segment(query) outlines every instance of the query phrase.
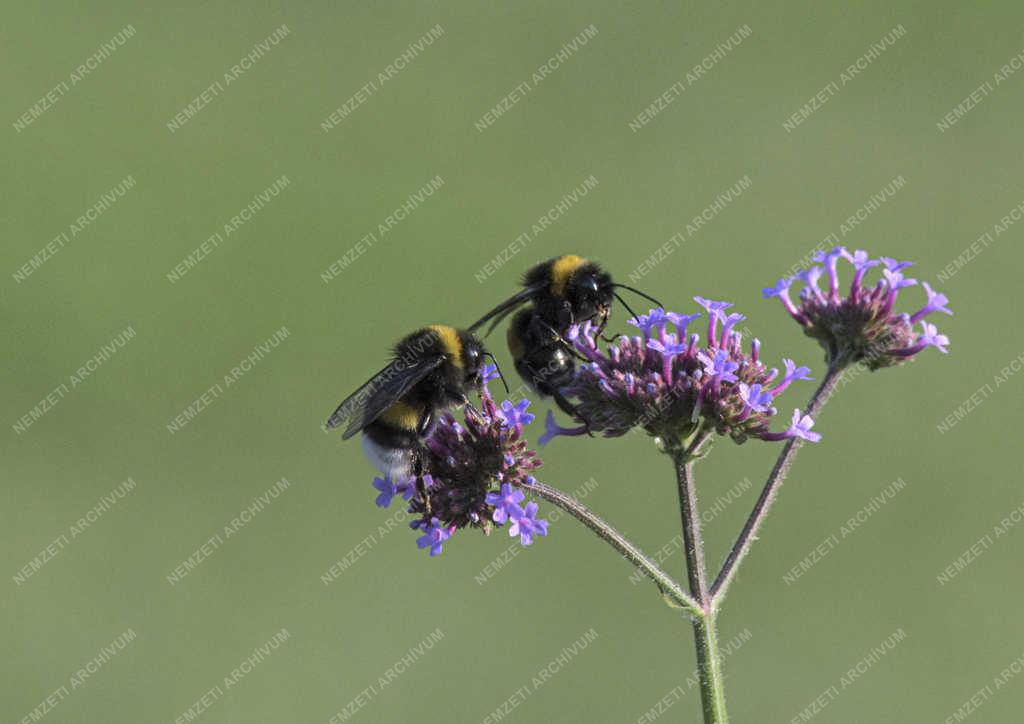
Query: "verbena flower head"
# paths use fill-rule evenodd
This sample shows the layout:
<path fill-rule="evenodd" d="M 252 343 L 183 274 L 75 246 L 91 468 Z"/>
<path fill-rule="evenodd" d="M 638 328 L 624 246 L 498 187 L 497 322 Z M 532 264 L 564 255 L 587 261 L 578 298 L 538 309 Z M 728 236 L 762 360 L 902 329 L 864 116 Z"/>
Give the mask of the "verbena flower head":
<path fill-rule="evenodd" d="M 793 277 L 784 277 L 762 292 L 765 297 L 778 297 L 791 316 L 825 349 L 828 363 L 844 366 L 861 361 L 872 370 L 900 364 L 932 345 L 945 354 L 948 337 L 939 333 L 934 324 L 924 321 L 924 317 L 935 312 L 951 314 L 946 296 L 933 290 L 927 282 L 920 285 L 926 295 L 926 303 L 914 313 L 898 313 L 893 310 L 900 290 L 918 285 L 918 280 L 904 276 L 903 271 L 912 264 L 885 257 L 871 259 L 865 250 L 850 253 L 843 247 L 836 247 L 830 251 L 817 253 L 814 260 L 823 266 L 814 266 Z M 837 266 L 840 259 L 847 260 L 854 272 L 848 291 L 842 295 Z M 797 305 L 790 297 L 790 289 L 797 280 L 803 282 Z M 874 285 L 865 284 L 865 278 L 875 268 L 880 277 Z M 817 282 L 825 276 L 828 288 L 822 289 Z"/>
<path fill-rule="evenodd" d="M 409 526 L 420 533 L 417 544 L 420 548 L 429 548 L 431 556 L 439 555 L 457 529 L 472 527 L 489 534 L 494 526 L 509 523 L 509 536 L 519 537 L 524 545 L 532 543 L 533 535 L 547 535 L 547 522 L 537 518 L 537 504 L 532 502 L 523 507 L 524 493 L 535 480 L 531 474 L 542 462 L 523 440 L 523 429 L 535 419 L 527 410 L 529 401 L 495 403 L 487 387 L 487 382 L 494 377 L 485 370 L 479 413 L 466 409 L 462 423 L 450 413 L 443 414 L 425 441 L 421 476 L 393 482 L 388 478 L 374 480 L 377 506 L 387 507 L 398 494 L 409 502 L 408 510 L 414 517 Z M 429 509 L 421 494 L 421 488 L 429 502 Z"/>
<path fill-rule="evenodd" d="M 590 362 L 580 364 L 574 381 L 561 391 L 573 401 L 585 426 L 570 429 L 558 426 L 550 413 L 541 445 L 556 436 L 599 432 L 608 437 L 621 436 L 636 427 L 672 446 L 701 430 L 713 431 L 741 443 L 750 438 L 777 440 L 798 437 L 813 440 L 817 434 L 809 433 L 810 423 L 795 417 L 790 427 L 777 433 L 769 430 L 776 413 L 775 400 L 792 382 L 811 379 L 807 368 L 784 359 L 785 374 L 760 362 L 760 341 L 752 340 L 749 353 L 741 347 L 741 334 L 732 328 L 745 317 L 728 311 L 732 304 L 696 297 L 708 318 L 704 343 L 699 333 L 688 333 L 689 328 L 702 314 L 684 315 L 657 309 L 631 322 L 642 332 L 642 336 L 621 337 L 605 351 L 599 349 L 593 324 L 583 324 L 574 345 Z"/>

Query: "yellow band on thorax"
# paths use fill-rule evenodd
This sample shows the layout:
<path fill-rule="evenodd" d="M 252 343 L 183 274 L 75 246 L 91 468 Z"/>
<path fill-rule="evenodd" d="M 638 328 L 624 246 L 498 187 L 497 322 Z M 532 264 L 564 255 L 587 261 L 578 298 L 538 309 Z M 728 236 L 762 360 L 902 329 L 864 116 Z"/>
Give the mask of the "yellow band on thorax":
<path fill-rule="evenodd" d="M 577 269 L 586 263 L 586 260 L 579 256 L 575 255 L 565 255 L 555 260 L 552 265 L 551 274 L 551 293 L 557 298 L 563 297 L 568 280 Z"/>
<path fill-rule="evenodd" d="M 450 326 L 442 325 L 431 325 L 429 328 L 434 331 L 437 335 L 445 352 L 456 367 L 463 368 L 462 353 L 462 343 L 456 330 Z"/>

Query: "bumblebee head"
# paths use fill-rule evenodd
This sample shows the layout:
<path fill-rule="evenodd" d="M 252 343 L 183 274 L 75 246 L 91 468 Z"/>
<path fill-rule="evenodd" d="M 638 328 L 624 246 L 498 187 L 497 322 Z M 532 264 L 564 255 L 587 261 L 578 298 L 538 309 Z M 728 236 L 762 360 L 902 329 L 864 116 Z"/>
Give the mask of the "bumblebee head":
<path fill-rule="evenodd" d="M 482 383 L 481 375 L 484 357 L 487 353 L 482 343 L 476 336 L 469 332 L 461 331 L 461 366 L 465 384 L 474 389 L 478 389 Z"/>
<path fill-rule="evenodd" d="M 609 315 L 614 295 L 612 277 L 594 264 L 587 264 L 575 273 L 566 288 L 566 297 L 573 310 L 576 321 L 583 321 L 592 319 L 596 317 L 604 319 Z"/>
<path fill-rule="evenodd" d="M 460 331 L 462 369 L 464 376 L 464 384 L 471 389 L 478 390 L 482 389 L 484 382 L 483 378 L 484 358 L 489 357 L 507 392 L 508 386 L 493 355 L 487 351 L 482 342 L 470 332 Z"/>

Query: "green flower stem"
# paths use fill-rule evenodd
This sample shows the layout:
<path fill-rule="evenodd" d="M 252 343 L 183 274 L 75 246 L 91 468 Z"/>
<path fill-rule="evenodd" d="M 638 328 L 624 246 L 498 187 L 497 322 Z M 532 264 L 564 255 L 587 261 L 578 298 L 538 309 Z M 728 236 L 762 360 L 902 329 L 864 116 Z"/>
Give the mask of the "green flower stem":
<path fill-rule="evenodd" d="M 723 656 L 719 648 L 717 629 L 717 612 L 711 610 L 702 618 L 693 620 L 704 720 L 705 724 L 727 724 L 728 720 L 726 709 L 724 689 L 724 674 L 722 668 Z"/>
<path fill-rule="evenodd" d="M 625 558 L 655 582 L 663 593 L 679 606 L 686 609 L 693 617 L 704 618 L 704 610 L 682 587 L 636 546 L 606 522 L 572 497 L 561 491 L 537 481 L 532 484 L 523 486 L 524 490 L 546 500 L 560 508 L 580 521 L 613 547 Z"/>
<path fill-rule="evenodd" d="M 697 509 L 697 497 L 693 474 L 694 461 L 691 452 L 697 449 L 707 436 L 702 433 L 687 450 L 675 450 L 672 455 L 676 468 L 680 510 L 687 564 L 687 571 L 691 594 L 704 609 L 708 607 L 707 573 L 699 515 Z"/>
<path fill-rule="evenodd" d="M 718 644 L 716 624 L 716 613 L 713 609 L 706 581 L 707 574 L 693 471 L 695 454 L 708 436 L 702 432 L 686 450 L 676 449 L 672 454 L 676 470 L 688 576 L 692 595 L 701 605 L 704 615 L 693 620 L 698 671 L 705 724 L 727 724 L 728 720 L 725 703 L 722 657 Z"/>
<path fill-rule="evenodd" d="M 801 438 L 792 438 L 787 441 L 770 474 L 760 495 L 741 532 L 711 588 L 712 609 L 717 608 L 727 591 L 743 558 L 747 555 L 759 530 L 773 503 L 803 442 Z M 834 391 L 845 365 L 839 362 L 829 367 L 820 384 L 808 403 L 805 413 L 815 419 Z"/>

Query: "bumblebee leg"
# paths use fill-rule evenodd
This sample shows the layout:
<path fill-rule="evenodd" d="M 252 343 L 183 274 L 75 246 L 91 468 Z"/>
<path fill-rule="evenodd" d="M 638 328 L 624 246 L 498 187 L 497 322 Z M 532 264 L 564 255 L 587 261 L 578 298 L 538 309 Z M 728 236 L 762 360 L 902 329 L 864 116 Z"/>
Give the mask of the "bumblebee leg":
<path fill-rule="evenodd" d="M 458 404 L 464 407 L 469 415 L 475 418 L 482 423 L 484 423 L 485 419 L 481 412 L 476 408 L 464 393 L 458 392 L 460 393 L 453 393 L 453 397 L 458 400 Z"/>
<path fill-rule="evenodd" d="M 596 330 L 596 335 L 608 343 L 616 340 L 619 335 L 615 337 L 609 338 L 603 334 L 610 317 L 610 312 L 601 316 L 601 321 Z M 562 319 L 563 323 L 566 316 L 568 317 L 568 327 L 577 324 L 570 304 L 567 301 L 563 306 L 563 310 Z M 570 345 L 561 335 L 558 335 L 559 340 L 570 347 L 570 351 L 581 359 L 586 359 L 578 353 L 574 346 Z"/>
<path fill-rule="evenodd" d="M 572 404 L 559 390 L 552 391 L 552 397 L 560 409 L 567 414 L 584 425 L 588 436 L 594 437 L 589 421 L 581 415 L 577 407 Z"/>
<path fill-rule="evenodd" d="M 433 419 L 433 414 L 428 410 L 421 415 L 416 427 L 417 435 L 421 438 L 425 438 L 429 432 Z"/>
<path fill-rule="evenodd" d="M 620 337 L 625 335 L 621 334 L 610 337 L 604 334 L 605 329 L 609 321 L 610 315 L 603 315 L 600 323 L 597 329 L 598 336 L 605 342 L 614 342 Z"/>
<path fill-rule="evenodd" d="M 484 423 L 485 419 L 482 413 L 467 399 L 464 404 L 464 405 L 468 413 L 479 421 Z"/>
<path fill-rule="evenodd" d="M 578 417 L 578 411 L 574 405 L 559 391 L 553 391 L 552 397 L 561 410 L 574 418 Z"/>
<path fill-rule="evenodd" d="M 434 419 L 433 413 L 428 409 L 423 412 L 416 425 L 416 430 L 419 440 L 412 453 L 411 471 L 415 481 L 416 490 L 427 514 L 431 514 L 431 506 L 430 499 L 427 493 L 423 477 L 424 459 L 426 450 L 423 442 L 430 430 Z"/>
<path fill-rule="evenodd" d="M 580 361 L 589 363 L 591 360 L 581 353 L 576 347 L 566 340 L 562 340 L 562 343 L 567 351 L 576 359 Z"/>
<path fill-rule="evenodd" d="M 605 330 L 610 318 L 610 310 L 609 312 L 601 315 L 601 321 L 597 329 L 597 334 L 604 342 L 614 342 L 625 335 L 621 333 L 610 337 L 604 334 Z"/>
<path fill-rule="evenodd" d="M 424 508 L 425 512 L 428 516 L 432 514 L 432 507 L 429 495 L 427 494 L 426 485 L 421 475 L 419 476 L 416 481 L 417 494 L 419 495 L 424 504 Z"/>
<path fill-rule="evenodd" d="M 564 301 L 560 311 L 558 315 L 560 326 L 569 327 L 575 324 L 574 316 L 571 305 L 568 301 Z"/>
<path fill-rule="evenodd" d="M 562 345 L 564 349 L 580 361 L 590 362 L 588 358 L 576 349 L 574 345 L 567 340 L 554 328 L 546 322 L 538 318 L 537 322 L 550 336 L 550 341 Z"/>
<path fill-rule="evenodd" d="M 561 334 L 553 327 L 541 318 L 536 317 L 534 323 L 541 327 L 542 330 L 550 336 L 547 342 L 556 342 L 565 341 Z"/>
<path fill-rule="evenodd" d="M 422 445 L 413 451 L 412 468 L 412 473 L 415 479 L 416 492 L 423 503 L 425 512 L 429 516 L 432 511 L 431 503 L 423 476 L 423 449 Z"/>
<path fill-rule="evenodd" d="M 421 447 L 414 450 L 412 455 L 411 470 L 413 477 L 416 478 L 418 483 L 422 479 L 423 469 L 423 449 Z"/>

